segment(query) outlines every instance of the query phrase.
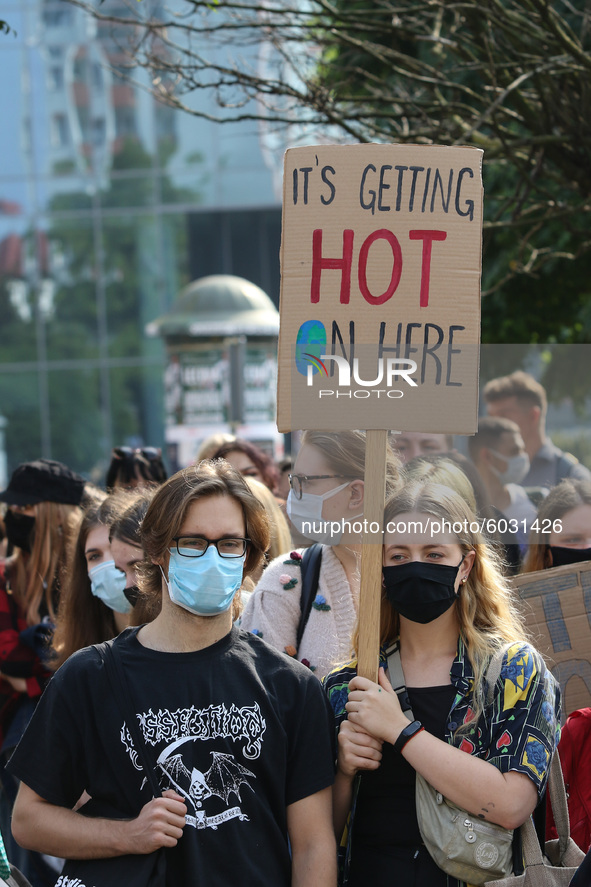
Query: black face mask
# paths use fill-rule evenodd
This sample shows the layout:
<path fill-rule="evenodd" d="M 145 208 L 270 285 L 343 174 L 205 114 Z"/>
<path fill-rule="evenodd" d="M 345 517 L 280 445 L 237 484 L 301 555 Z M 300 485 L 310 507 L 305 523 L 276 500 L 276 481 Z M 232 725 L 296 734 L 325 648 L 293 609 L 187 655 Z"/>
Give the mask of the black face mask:
<path fill-rule="evenodd" d="M 555 567 L 569 565 L 585 561 L 591 560 L 591 548 L 587 548 L 581 549 L 549 545 L 552 558 L 552 566 Z"/>
<path fill-rule="evenodd" d="M 8 509 L 5 515 L 4 520 L 6 531 L 6 538 L 11 545 L 19 548 L 25 552 L 30 553 L 34 536 L 35 524 L 35 517 L 19 513 Z"/>
<path fill-rule="evenodd" d="M 455 584 L 461 562 L 456 566 L 433 563 L 409 562 L 395 566 L 386 566 L 382 568 L 386 598 L 400 615 L 416 623 L 426 624 L 436 619 L 450 608 L 457 598 Z"/>
<path fill-rule="evenodd" d="M 139 590 L 138 586 L 132 586 L 124 588 L 123 592 L 126 598 L 132 606 L 136 606 L 135 605 L 139 597 Z"/>

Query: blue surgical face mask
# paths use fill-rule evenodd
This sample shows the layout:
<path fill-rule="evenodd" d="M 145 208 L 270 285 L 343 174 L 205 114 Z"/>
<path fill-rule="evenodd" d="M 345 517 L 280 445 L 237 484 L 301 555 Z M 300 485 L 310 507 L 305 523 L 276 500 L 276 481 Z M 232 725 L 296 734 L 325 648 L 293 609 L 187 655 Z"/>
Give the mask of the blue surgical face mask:
<path fill-rule="evenodd" d="M 130 612 L 131 606 L 124 593 L 126 581 L 125 574 L 116 568 L 113 560 L 109 560 L 92 567 L 88 572 L 92 594 L 99 598 L 111 609 L 117 612 L 125 614 Z"/>
<path fill-rule="evenodd" d="M 202 616 L 215 616 L 229 610 L 235 595 L 242 583 L 245 555 L 237 558 L 222 558 L 214 545 L 210 545 L 204 555 L 197 558 L 181 556 L 176 549 L 171 549 L 168 570 L 168 581 L 162 572 L 172 602 L 192 613 Z"/>

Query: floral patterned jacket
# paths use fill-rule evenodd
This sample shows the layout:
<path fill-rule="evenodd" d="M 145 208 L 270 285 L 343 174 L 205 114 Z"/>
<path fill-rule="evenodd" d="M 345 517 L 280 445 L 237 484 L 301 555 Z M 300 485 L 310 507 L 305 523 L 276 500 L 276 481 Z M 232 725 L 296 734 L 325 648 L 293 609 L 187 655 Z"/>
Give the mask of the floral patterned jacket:
<path fill-rule="evenodd" d="M 448 716 L 446 736 L 447 742 L 494 765 L 502 772 L 516 771 L 527 774 L 533 781 L 540 797 L 545 788 L 551 758 L 560 737 L 561 700 L 559 687 L 539 653 L 527 643 L 516 643 L 506 651 L 498 680 L 495 685 L 492 702 L 486 706 L 478 722 L 468 730 L 457 735 L 458 728 L 473 719 L 472 705 L 474 682 L 474 670 L 463 641 L 460 636 L 456 655 L 450 671 L 451 682 L 457 691 Z M 347 701 L 349 681 L 357 674 L 355 660 L 328 674 L 323 683 L 334 712 L 337 731 L 346 716 L 345 705 Z M 349 854 L 355 808 L 355 796 L 344 839 Z M 385 667 L 388 654 L 395 646 L 380 652 L 380 664 Z M 449 887 L 456 887 L 456 879 L 448 877 Z"/>

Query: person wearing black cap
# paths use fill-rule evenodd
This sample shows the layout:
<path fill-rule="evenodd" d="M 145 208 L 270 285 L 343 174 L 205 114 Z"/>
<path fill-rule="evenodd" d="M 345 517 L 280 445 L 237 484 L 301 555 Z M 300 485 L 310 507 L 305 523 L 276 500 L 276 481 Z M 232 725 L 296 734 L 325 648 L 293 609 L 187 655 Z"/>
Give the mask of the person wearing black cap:
<path fill-rule="evenodd" d="M 22 850 L 10 839 L 9 819 L 18 785 L 5 769 L 5 765 L 24 730 L 50 675 L 46 662 L 46 652 L 56 614 L 61 573 L 72 528 L 81 513 L 80 506 L 85 486 L 84 479 L 60 462 L 44 459 L 21 463 L 13 472 L 8 486 L 0 495 L 0 501 L 8 505 L 4 519 L 10 555 L 0 566 L 0 780 L 2 784 L 0 799 L 0 825 L 8 845 L 9 858 L 36 884 L 55 883 L 45 871 L 41 861 L 29 855 L 24 859 Z"/>

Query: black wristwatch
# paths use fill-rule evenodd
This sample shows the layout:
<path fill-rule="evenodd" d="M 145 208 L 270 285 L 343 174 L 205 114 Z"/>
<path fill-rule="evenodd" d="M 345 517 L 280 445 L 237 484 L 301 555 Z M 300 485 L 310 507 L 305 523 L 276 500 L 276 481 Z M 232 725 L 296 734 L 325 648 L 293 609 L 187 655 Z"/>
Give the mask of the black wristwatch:
<path fill-rule="evenodd" d="M 413 737 L 423 730 L 425 730 L 421 722 L 417 720 L 415 720 L 402 730 L 395 742 L 393 746 L 394 750 L 395 751 L 400 753 L 409 740 Z"/>

